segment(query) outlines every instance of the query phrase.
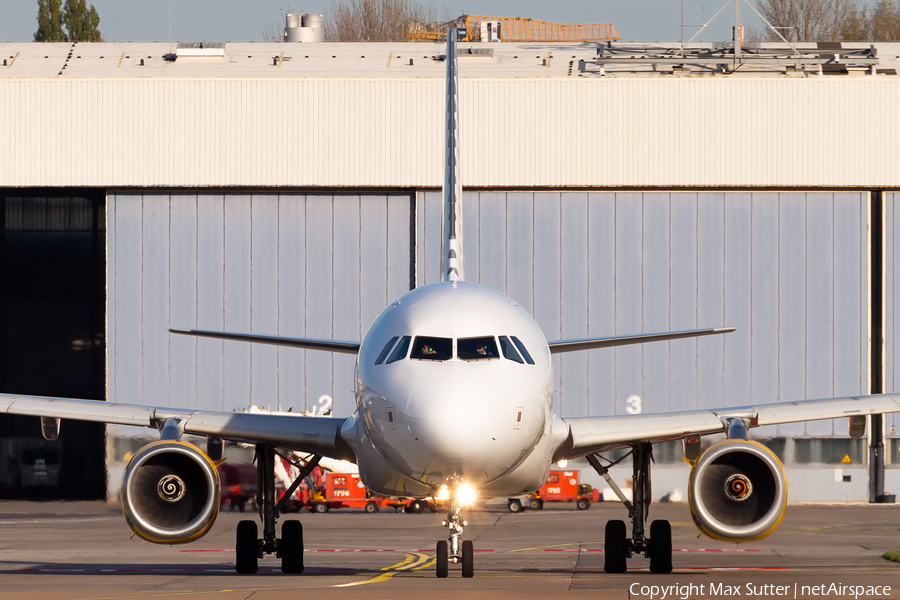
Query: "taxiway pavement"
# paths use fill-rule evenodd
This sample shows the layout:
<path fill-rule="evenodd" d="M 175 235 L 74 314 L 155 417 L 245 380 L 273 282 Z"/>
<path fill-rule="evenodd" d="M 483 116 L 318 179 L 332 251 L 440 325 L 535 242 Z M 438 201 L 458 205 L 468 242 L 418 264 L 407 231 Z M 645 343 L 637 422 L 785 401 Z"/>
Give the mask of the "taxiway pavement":
<path fill-rule="evenodd" d="M 444 536 L 440 514 L 403 514 L 385 510 L 375 515 L 342 508 L 323 515 L 303 513 L 286 517 L 300 519 L 305 527 L 306 571 L 301 575 L 283 575 L 274 556 L 262 560 L 256 576 L 237 576 L 233 570 L 235 526 L 241 518 L 254 518 L 254 513 L 223 512 L 207 537 L 186 546 L 156 546 L 132 536 L 117 506 L 102 503 L 0 502 L 0 600 L 39 598 L 53 600 L 140 598 L 204 598 L 278 600 L 285 598 L 441 599 L 446 598 L 573 598 L 651 600 L 698 598 L 900 598 L 900 565 L 880 558 L 885 551 L 900 549 L 900 505 L 829 504 L 791 505 L 779 530 L 764 541 L 735 546 L 699 537 L 685 504 L 654 504 L 650 518 L 667 518 L 673 523 L 674 573 L 667 575 L 650 574 L 647 558 L 632 559 L 625 575 L 603 573 L 603 530 L 606 520 L 627 517 L 620 504 L 600 503 L 583 512 L 570 505 L 549 505 L 540 511 L 511 514 L 502 506 L 482 507 L 469 512 L 465 537 L 475 541 L 477 570 L 474 579 L 462 579 L 459 567 L 451 565 L 450 577 L 439 581 L 434 574 L 434 544 Z"/>

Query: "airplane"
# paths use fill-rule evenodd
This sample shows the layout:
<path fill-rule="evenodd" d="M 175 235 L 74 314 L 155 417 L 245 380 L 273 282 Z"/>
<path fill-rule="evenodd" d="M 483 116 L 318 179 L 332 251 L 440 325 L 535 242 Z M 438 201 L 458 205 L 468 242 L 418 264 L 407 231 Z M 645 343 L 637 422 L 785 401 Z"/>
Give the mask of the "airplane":
<path fill-rule="evenodd" d="M 143 540 L 165 544 L 187 543 L 206 535 L 217 517 L 220 491 L 215 459 L 182 438 L 185 434 L 223 438 L 256 445 L 261 536 L 256 521 L 242 520 L 236 530 L 236 572 L 254 574 L 262 557 L 275 554 L 285 574 L 303 572 L 303 533 L 300 521 L 286 521 L 278 538 L 277 521 L 284 502 L 323 457 L 357 463 L 362 481 L 376 495 L 434 497 L 447 501 L 446 538 L 436 542 L 436 576 L 447 578 L 450 564 L 461 564 L 463 577 L 474 576 L 474 542 L 464 539 L 464 512 L 480 497 L 506 497 L 532 492 L 544 484 L 552 462 L 583 457 L 605 478 L 629 510 L 630 537 L 624 520 L 609 520 L 604 529 L 604 570 L 625 573 L 629 557 L 648 556 L 652 573 L 672 572 L 672 528 L 666 520 L 654 520 L 648 527 L 652 443 L 683 439 L 686 458 L 693 464 L 687 491 L 692 517 L 701 532 L 714 539 L 737 542 L 761 539 L 776 530 L 786 509 L 787 487 L 783 467 L 772 450 L 748 437 L 748 430 L 760 426 L 847 416 L 853 436 L 860 436 L 867 415 L 900 411 L 900 395 L 876 395 L 653 414 L 560 418 L 552 409 L 551 356 L 559 353 L 723 334 L 735 331 L 728 327 L 624 336 L 548 341 L 530 313 L 502 292 L 464 279 L 459 139 L 457 34 L 448 30 L 446 55 L 446 140 L 440 281 L 407 292 L 383 310 L 360 342 L 179 329 L 169 330 L 177 334 L 356 355 L 355 413 L 346 418 L 275 414 L 230 413 L 46 397 L 0 394 L 0 413 L 40 416 L 44 438 L 56 439 L 62 418 L 158 428 L 160 439 L 135 452 L 125 471 L 120 498 L 127 523 Z M 276 501 L 274 460 L 280 448 L 313 454 L 280 501 Z M 628 447 L 633 466 L 633 496 L 630 502 L 612 480 L 599 452 Z M 700 436 L 723 433 L 727 437 L 701 452 Z"/>

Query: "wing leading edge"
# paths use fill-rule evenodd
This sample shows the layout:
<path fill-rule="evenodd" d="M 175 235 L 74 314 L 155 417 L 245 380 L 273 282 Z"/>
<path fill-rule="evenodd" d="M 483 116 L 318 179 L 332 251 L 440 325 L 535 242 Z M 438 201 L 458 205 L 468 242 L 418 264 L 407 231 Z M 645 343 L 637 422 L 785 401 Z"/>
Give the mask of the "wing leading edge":
<path fill-rule="evenodd" d="M 102 422 L 106 423 L 157 428 L 166 420 L 179 419 L 179 430 L 187 434 L 219 436 L 230 440 L 268 443 L 288 447 L 333 458 L 355 462 L 355 457 L 341 437 L 340 432 L 345 419 L 339 418 L 202 411 L 113 403 L 102 401 L 0 394 L 0 413 Z"/>
<path fill-rule="evenodd" d="M 569 429 L 569 437 L 557 451 L 554 460 L 574 458 L 639 442 L 657 442 L 681 438 L 687 435 L 703 435 L 724 432 L 727 426 L 725 421 L 729 418 L 741 418 L 751 427 L 836 418 L 900 412 L 900 395 L 879 395 L 809 400 L 684 412 L 575 418 L 563 419 Z"/>

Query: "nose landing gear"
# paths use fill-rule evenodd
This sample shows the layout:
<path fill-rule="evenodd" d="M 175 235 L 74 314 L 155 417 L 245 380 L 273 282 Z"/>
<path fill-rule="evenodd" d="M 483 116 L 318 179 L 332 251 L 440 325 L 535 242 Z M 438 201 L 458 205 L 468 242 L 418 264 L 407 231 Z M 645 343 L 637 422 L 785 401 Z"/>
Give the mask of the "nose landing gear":
<path fill-rule="evenodd" d="M 461 512 L 462 507 L 451 503 L 448 513 L 448 519 L 442 522 L 442 526 L 447 527 L 449 532 L 448 539 L 437 542 L 436 551 L 436 574 L 438 578 L 446 578 L 449 573 L 449 563 L 462 564 L 462 577 L 469 578 L 474 577 L 474 546 L 471 540 L 462 540 L 462 535 L 467 522 L 462 519 Z"/>

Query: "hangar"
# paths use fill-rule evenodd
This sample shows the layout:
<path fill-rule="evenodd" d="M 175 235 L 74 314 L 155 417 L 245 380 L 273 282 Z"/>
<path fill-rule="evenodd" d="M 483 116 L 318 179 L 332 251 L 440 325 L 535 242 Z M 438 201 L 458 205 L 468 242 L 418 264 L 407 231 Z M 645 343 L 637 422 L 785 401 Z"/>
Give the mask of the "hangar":
<path fill-rule="evenodd" d="M 286 348 L 256 347 L 168 335 L 167 327 L 184 327 L 359 340 L 383 306 L 406 290 L 436 280 L 439 249 L 443 79 L 442 44 L 178 43 L 16 44 L 0 44 L 0 187 L 2 304 L 0 390 L 231 411 L 254 404 L 275 409 L 307 410 L 324 394 L 333 397 L 335 415 L 353 412 L 353 358 Z M 879 68 L 842 70 L 758 68 L 723 75 L 713 70 L 594 68 L 596 44 L 469 44 L 460 58 L 463 184 L 468 275 L 509 294 L 534 314 L 549 339 L 726 325 L 739 328 L 729 336 L 555 356 L 554 408 L 566 416 L 637 412 L 873 393 L 898 387 L 896 309 L 900 303 L 895 227 L 900 225 L 898 44 L 878 44 Z M 869 444 L 848 438 L 846 423 L 826 421 L 761 430 L 785 462 L 795 491 L 827 499 L 867 499 Z M 104 455 L 112 466 L 123 455 L 122 431 L 66 422 L 58 452 L 60 496 L 101 497 L 106 494 Z M 24 465 L 47 450 L 31 420 L 0 419 L 0 488 L 22 494 Z M 886 435 L 887 488 L 897 489 L 900 445 L 891 415 L 874 428 Z M 677 468 L 677 448 L 667 447 L 656 458 Z"/>

